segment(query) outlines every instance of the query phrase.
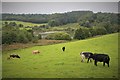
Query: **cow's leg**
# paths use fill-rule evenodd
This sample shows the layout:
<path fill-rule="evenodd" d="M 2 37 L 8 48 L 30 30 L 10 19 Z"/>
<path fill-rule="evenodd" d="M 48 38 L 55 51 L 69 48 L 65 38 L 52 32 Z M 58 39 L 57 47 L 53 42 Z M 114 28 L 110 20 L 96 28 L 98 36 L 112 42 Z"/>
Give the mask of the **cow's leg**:
<path fill-rule="evenodd" d="M 105 66 L 105 62 L 103 62 L 103 66 Z"/>
<path fill-rule="evenodd" d="M 84 62 L 84 57 L 86 56 L 82 55 L 81 56 L 82 59 L 81 62 Z"/>
<path fill-rule="evenodd" d="M 92 59 L 90 57 L 90 62 L 92 62 Z"/>
<path fill-rule="evenodd" d="M 109 60 L 107 63 L 107 64 L 109 68 Z"/>
<path fill-rule="evenodd" d="M 97 60 L 95 60 L 94 63 L 97 67 Z"/>
<path fill-rule="evenodd" d="M 83 62 L 83 59 L 80 61 Z"/>
<path fill-rule="evenodd" d="M 87 63 L 88 63 L 90 58 L 88 58 Z"/>
<path fill-rule="evenodd" d="M 81 62 L 84 62 L 84 59 L 83 56 Z"/>

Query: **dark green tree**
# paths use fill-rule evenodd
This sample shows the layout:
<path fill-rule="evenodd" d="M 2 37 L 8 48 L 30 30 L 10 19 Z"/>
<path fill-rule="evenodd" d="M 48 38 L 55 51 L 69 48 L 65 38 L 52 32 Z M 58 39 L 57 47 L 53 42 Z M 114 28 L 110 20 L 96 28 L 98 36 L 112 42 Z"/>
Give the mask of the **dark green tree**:
<path fill-rule="evenodd" d="M 42 38 L 41 34 L 38 34 L 38 39 L 42 39 Z"/>
<path fill-rule="evenodd" d="M 85 33 L 82 28 L 80 28 L 75 31 L 74 39 L 80 39 L 78 40 L 82 39 L 85 39 Z"/>
<path fill-rule="evenodd" d="M 18 27 L 23 27 L 25 25 L 21 24 L 18 24 Z"/>
<path fill-rule="evenodd" d="M 103 27 L 97 27 L 95 28 L 96 32 L 97 35 L 102 35 L 107 34 L 107 30 Z"/>

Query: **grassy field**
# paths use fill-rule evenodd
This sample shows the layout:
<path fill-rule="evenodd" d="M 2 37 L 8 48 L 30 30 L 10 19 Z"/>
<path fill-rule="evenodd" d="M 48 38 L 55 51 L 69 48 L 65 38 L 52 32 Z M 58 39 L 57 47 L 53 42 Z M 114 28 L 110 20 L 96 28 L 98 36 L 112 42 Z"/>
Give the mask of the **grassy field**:
<path fill-rule="evenodd" d="M 17 21 L 2 21 L 5 22 L 9 22 L 7 23 L 14 22 L 17 24 L 23 24 L 25 26 L 35 27 L 34 26 L 46 25 L 46 23 L 42 24 L 39 24 L 27 22 Z"/>
<path fill-rule="evenodd" d="M 71 28 L 75 29 L 80 27 L 81 26 L 77 23 L 70 23 L 68 24 L 59 26 L 59 27 L 60 28 L 62 29 L 65 28 L 63 29 L 67 28 Z M 54 27 L 52 28 L 54 29 L 58 28 L 58 26 L 56 26 Z"/>
<path fill-rule="evenodd" d="M 40 46 L 36 46 L 28 48 L 16 50 L 8 51 L 3 51 L 3 78 L 117 78 L 118 76 L 118 37 L 118 33 L 113 33 L 115 34 L 111 34 L 99 37 L 83 40 L 76 41 L 72 42 L 56 44 L 52 45 Z M 87 62 L 81 63 L 80 52 L 82 52 L 83 51 L 87 51 L 101 53 L 107 53 L 110 57 L 111 58 L 110 63 L 110 67 L 107 67 L 107 64 L 104 68 L 102 63 L 98 63 L 98 64 L 97 68 L 92 61 L 92 63 L 85 63 Z M 15 59 L 7 60 L 7 58 L 11 53 L 15 53 L 20 55 L 22 57 L 19 59 Z M 32 51 L 37 49 L 40 50 L 40 54 L 35 54 L 37 55 L 32 54 Z M 62 52 L 61 47 L 64 47 L 62 46 L 66 46 L 66 51 L 64 52 Z"/>

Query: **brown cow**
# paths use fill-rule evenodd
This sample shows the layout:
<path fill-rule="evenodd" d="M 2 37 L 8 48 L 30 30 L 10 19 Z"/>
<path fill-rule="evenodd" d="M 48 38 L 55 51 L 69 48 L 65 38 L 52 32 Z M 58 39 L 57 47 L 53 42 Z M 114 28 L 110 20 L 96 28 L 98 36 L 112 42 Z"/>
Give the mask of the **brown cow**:
<path fill-rule="evenodd" d="M 39 54 L 40 53 L 39 50 L 35 50 L 31 53 L 35 54 Z"/>

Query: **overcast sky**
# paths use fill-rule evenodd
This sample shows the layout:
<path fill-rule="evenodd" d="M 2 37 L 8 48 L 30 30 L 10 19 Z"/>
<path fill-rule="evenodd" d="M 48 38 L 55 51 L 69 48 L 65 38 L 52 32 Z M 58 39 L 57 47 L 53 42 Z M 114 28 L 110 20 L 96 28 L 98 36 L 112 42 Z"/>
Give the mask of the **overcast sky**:
<path fill-rule="evenodd" d="M 119 0 L 0 0 L 3 2 L 119 2 Z"/>
<path fill-rule="evenodd" d="M 2 2 L 2 13 L 14 13 L 18 14 L 27 13 L 35 14 L 33 13 L 41 14 L 45 14 L 58 13 L 62 13 L 72 11 L 76 11 L 85 10 L 83 11 L 89 10 L 95 12 L 109 12 L 113 13 L 114 11 L 114 13 L 118 12 L 118 2 Z"/>

